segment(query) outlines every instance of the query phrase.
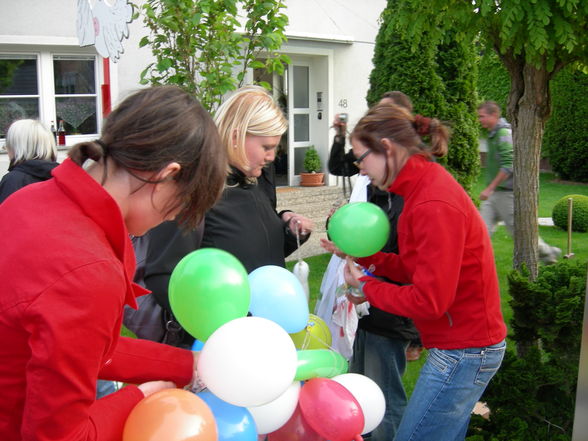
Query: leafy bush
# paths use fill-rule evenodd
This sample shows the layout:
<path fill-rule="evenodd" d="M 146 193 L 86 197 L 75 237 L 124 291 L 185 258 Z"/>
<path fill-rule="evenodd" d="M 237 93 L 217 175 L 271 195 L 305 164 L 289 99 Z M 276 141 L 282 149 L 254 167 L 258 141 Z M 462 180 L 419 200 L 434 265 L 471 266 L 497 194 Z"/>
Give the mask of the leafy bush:
<path fill-rule="evenodd" d="M 445 99 L 447 103 L 445 114 L 438 117 L 442 120 L 448 121 L 451 131 L 448 154 L 438 162 L 445 166 L 466 191 L 470 192 L 478 176 L 480 168 L 479 139 L 479 125 L 477 119 L 477 98 L 475 81 L 477 76 L 476 59 L 474 47 L 471 43 L 458 43 L 453 40 L 438 47 L 437 56 L 438 70 L 446 89 Z"/>
<path fill-rule="evenodd" d="M 304 168 L 308 173 L 319 172 L 321 169 L 321 163 L 319 155 L 314 146 L 312 146 L 306 150 L 304 160 Z"/>
<path fill-rule="evenodd" d="M 140 83 L 153 85 L 174 84 L 196 96 L 207 110 L 214 112 L 221 102 L 224 94 L 243 85 L 248 68 L 260 68 L 269 73 L 283 74 L 285 65 L 291 61 L 288 56 L 278 52 L 286 38 L 285 31 L 289 19 L 285 13 L 286 4 L 279 0 L 145 0 L 141 7 L 144 23 L 150 34 L 141 39 L 139 47 L 150 47 L 154 60 L 141 73 Z M 269 84 L 260 81 L 261 86 L 269 88 Z"/>
<path fill-rule="evenodd" d="M 553 110 L 551 117 L 546 125 L 543 143 L 543 148 L 546 152 L 553 170 L 563 179 L 579 182 L 588 182 L 588 141 L 586 135 L 588 128 L 588 75 L 568 67 L 557 74 L 551 82 L 551 93 Z"/>
<path fill-rule="evenodd" d="M 425 34 L 417 47 L 413 47 L 413 40 L 405 37 L 391 24 L 398 9 L 399 0 L 388 0 L 386 8 L 383 12 L 374 50 L 373 63 L 374 67 L 370 75 L 370 87 L 366 99 L 370 106 L 379 101 L 385 92 L 395 90 L 401 91 L 410 97 L 414 106 L 414 112 L 446 122 L 450 127 L 452 134 L 449 143 L 449 154 L 439 161 L 458 181 L 466 191 L 470 191 L 479 171 L 478 128 L 476 117 L 476 94 L 475 81 L 477 72 L 474 48 L 472 42 L 457 42 L 449 36 L 444 44 L 431 44 Z"/>
<path fill-rule="evenodd" d="M 586 288 L 586 262 L 562 261 L 554 265 L 541 267 L 536 282 L 530 282 L 527 271 L 521 273 L 514 271 L 509 275 L 509 290 L 512 297 L 513 319 L 511 325 L 513 331 L 512 340 L 516 342 L 518 347 L 527 347 L 523 354 L 517 355 L 513 348 L 508 348 L 502 366 L 488 387 L 483 397 L 491 411 L 489 420 L 473 416 L 468 441 L 495 441 L 499 440 L 520 441 L 567 441 L 571 439 L 575 407 L 575 399 L 583 322 L 584 304 Z"/>
<path fill-rule="evenodd" d="M 481 56 L 479 60 L 478 71 L 478 81 L 477 86 L 480 102 L 491 100 L 496 102 L 502 108 L 502 115 L 506 118 L 506 108 L 511 82 L 510 77 L 506 69 L 494 50 L 486 50 Z"/>
<path fill-rule="evenodd" d="M 568 195 L 560 199 L 553 208 L 552 213 L 552 217 L 555 225 L 562 229 L 567 230 L 568 226 L 568 199 L 572 198 L 573 202 L 572 213 L 572 231 L 580 232 L 584 232 L 588 231 L 588 196 L 582 195 Z"/>

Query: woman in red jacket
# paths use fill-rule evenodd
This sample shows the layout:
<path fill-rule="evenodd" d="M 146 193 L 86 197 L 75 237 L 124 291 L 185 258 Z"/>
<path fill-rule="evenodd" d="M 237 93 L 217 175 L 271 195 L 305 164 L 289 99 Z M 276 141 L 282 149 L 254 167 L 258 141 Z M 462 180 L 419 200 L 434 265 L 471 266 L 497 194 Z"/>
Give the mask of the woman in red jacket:
<path fill-rule="evenodd" d="M 350 136 L 360 173 L 369 176 L 374 185 L 404 197 L 405 205 L 398 223 L 399 254 L 379 253 L 356 261 L 371 272 L 405 284 L 395 285 L 366 276 L 349 257 L 345 276 L 348 284 L 361 290 L 364 297 L 347 296 L 354 304 L 366 301 L 378 308 L 391 313 L 412 318 L 429 353 L 398 429 L 395 440 L 459 440 L 465 437 L 472 409 L 501 363 L 504 354 L 506 329 L 501 312 L 499 290 L 491 242 L 478 211 L 464 190 L 444 168 L 431 160 L 431 156 L 443 156 L 447 150 L 447 129 L 436 120 L 414 116 L 401 107 L 389 104 L 380 104 L 373 107 L 358 123 Z M 424 145 L 419 135 L 431 137 L 431 149 Z"/>
<path fill-rule="evenodd" d="M 0 234 L 2 238 L 0 300 L 0 436 L 3 441 L 30 440 L 105 440 L 120 441 L 127 414 L 142 398 L 165 388 L 188 385 L 194 375 L 195 355 L 190 351 L 146 341 L 119 337 L 124 304 L 136 307 L 135 297 L 146 291 L 132 283 L 135 260 L 129 235 L 141 235 L 164 220 L 176 218 L 186 226 L 196 225 L 222 192 L 227 161 L 212 119 L 196 100 L 176 87 L 143 89 L 125 100 L 107 117 L 100 140 L 75 145 L 69 153 L 69 158 L 53 170 L 53 178 L 24 188 L 0 205 Z M 95 400 L 97 378 L 135 384 L 99 400 Z"/>

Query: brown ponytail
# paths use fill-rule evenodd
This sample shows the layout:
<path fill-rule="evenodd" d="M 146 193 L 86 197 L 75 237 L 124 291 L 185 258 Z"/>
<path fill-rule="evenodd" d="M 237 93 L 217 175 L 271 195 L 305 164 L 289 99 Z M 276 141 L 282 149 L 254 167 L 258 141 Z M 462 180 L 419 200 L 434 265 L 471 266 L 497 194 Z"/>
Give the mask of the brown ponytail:
<path fill-rule="evenodd" d="M 82 166 L 86 160 L 90 159 L 97 162 L 106 157 L 105 150 L 99 140 L 92 141 L 79 143 L 74 146 L 69 150 L 68 155 L 76 164 Z"/>
<path fill-rule="evenodd" d="M 384 148 L 379 140 L 386 138 L 404 147 L 412 154 L 421 154 L 428 157 L 435 156 L 440 157 L 446 155 L 449 136 L 449 130 L 439 120 L 418 115 L 414 116 L 405 108 L 394 104 L 389 104 L 384 102 L 376 105 L 370 109 L 354 128 L 351 137 L 357 139 L 367 147 L 376 152 L 383 153 Z M 423 143 L 421 137 L 430 137 L 430 147 Z"/>
<path fill-rule="evenodd" d="M 216 202 L 222 191 L 226 175 L 227 155 L 221 144 L 215 124 L 209 114 L 194 97 L 174 86 L 163 86 L 143 89 L 129 96 L 116 107 L 106 120 L 99 140 L 77 144 L 70 150 L 69 157 L 80 166 L 88 159 L 99 162 L 107 157 L 137 178 L 136 171 L 156 173 L 172 162 L 177 162 L 182 167 L 174 177 L 180 193 L 175 200 L 171 200 L 165 210 L 170 213 L 182 207 L 177 219 L 179 223 L 191 228 L 199 223 L 208 209 Z"/>
<path fill-rule="evenodd" d="M 418 114 L 415 115 L 413 124 L 418 135 L 422 138 L 426 136 L 430 136 L 430 148 L 429 150 L 432 155 L 438 157 L 442 157 L 447 154 L 448 148 L 449 131 L 447 127 L 441 123 L 438 119 L 430 118 Z"/>

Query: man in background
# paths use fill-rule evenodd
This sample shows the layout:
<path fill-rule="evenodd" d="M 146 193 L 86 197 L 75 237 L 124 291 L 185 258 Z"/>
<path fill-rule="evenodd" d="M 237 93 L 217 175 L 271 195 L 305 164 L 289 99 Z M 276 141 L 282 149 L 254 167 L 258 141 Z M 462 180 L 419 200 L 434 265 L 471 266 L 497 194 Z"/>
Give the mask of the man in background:
<path fill-rule="evenodd" d="M 514 233 L 514 206 L 513 183 L 513 150 L 511 126 L 501 115 L 501 110 L 497 103 L 488 100 L 478 107 L 478 117 L 480 125 L 488 131 L 487 138 L 488 148 L 486 166 L 484 171 L 486 186 L 478 198 L 481 200 L 480 213 L 488 229 L 490 235 L 492 235 L 498 223 L 501 219 L 512 237 Z M 561 249 L 549 245 L 539 236 L 539 258 L 545 264 L 553 264 L 561 254 Z"/>

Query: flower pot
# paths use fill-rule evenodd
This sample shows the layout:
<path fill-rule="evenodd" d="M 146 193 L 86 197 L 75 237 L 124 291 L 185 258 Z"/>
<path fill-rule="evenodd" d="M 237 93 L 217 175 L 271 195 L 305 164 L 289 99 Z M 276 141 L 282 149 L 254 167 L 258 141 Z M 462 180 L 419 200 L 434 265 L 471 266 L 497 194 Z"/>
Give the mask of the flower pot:
<path fill-rule="evenodd" d="M 317 186 L 322 186 L 323 184 L 324 173 L 300 173 L 300 186 L 312 187 Z"/>

